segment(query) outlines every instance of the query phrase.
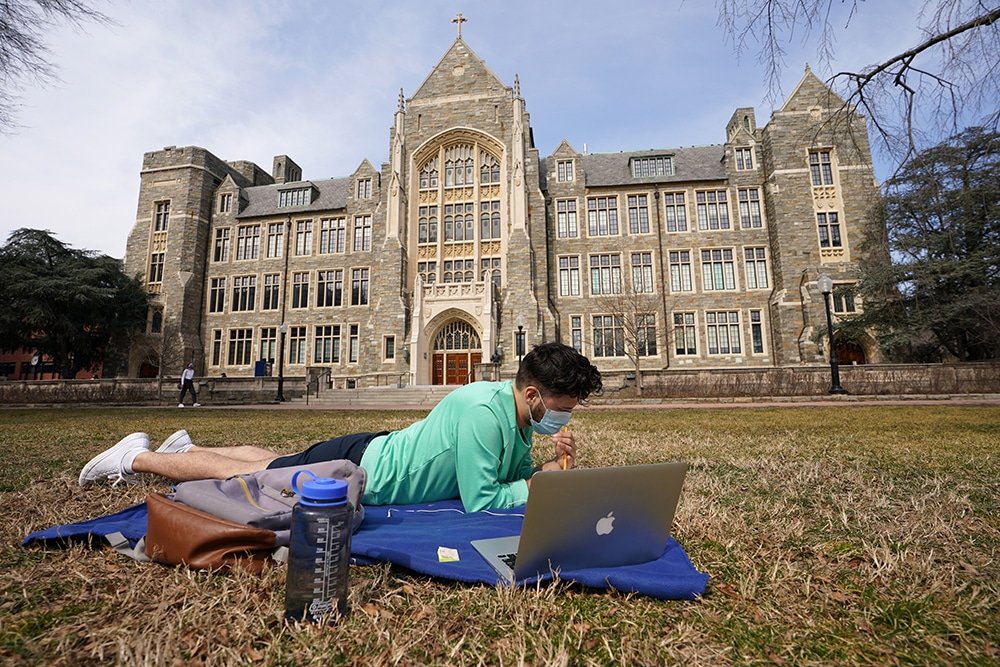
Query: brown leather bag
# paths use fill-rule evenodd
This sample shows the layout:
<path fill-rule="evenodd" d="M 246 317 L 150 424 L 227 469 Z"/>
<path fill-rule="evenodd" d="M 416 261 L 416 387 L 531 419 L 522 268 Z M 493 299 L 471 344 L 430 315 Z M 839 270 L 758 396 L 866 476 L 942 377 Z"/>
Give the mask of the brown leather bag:
<path fill-rule="evenodd" d="M 154 493 L 146 496 L 148 519 L 145 549 L 151 560 L 162 563 L 187 565 L 193 569 L 206 569 L 216 571 L 245 570 L 258 575 L 273 562 L 271 555 L 277 545 L 275 531 L 256 528 L 230 521 L 174 501 L 161 494 Z"/>

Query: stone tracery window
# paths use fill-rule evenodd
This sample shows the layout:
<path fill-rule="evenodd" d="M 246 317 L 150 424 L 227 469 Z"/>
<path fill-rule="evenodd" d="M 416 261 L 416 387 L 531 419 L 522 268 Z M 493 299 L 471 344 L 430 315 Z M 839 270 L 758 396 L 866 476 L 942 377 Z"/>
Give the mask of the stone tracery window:
<path fill-rule="evenodd" d="M 477 350 L 481 348 L 480 336 L 469 323 L 461 321 L 455 321 L 446 325 L 439 333 L 435 339 L 434 346 L 434 351 L 449 350 Z"/>

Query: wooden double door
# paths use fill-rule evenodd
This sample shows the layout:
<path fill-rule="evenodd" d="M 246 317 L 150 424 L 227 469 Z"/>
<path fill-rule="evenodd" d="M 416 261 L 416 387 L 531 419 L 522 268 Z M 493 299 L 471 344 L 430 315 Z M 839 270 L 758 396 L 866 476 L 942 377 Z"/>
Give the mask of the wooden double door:
<path fill-rule="evenodd" d="M 474 370 L 476 364 L 481 362 L 482 358 L 481 352 L 457 352 L 439 353 L 435 352 L 433 360 L 433 373 L 432 384 L 437 385 L 459 385 L 475 381 Z"/>

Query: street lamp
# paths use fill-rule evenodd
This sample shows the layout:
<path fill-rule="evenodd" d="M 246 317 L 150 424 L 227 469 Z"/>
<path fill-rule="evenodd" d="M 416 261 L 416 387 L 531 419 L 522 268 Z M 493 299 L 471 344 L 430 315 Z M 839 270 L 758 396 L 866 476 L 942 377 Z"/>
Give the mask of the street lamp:
<path fill-rule="evenodd" d="M 820 291 L 824 296 L 824 299 L 828 329 L 828 341 L 830 358 L 831 374 L 831 387 L 828 392 L 831 394 L 845 394 L 848 392 L 840 385 L 839 372 L 839 367 L 833 337 L 832 320 L 830 302 L 830 296 L 833 290 L 833 281 L 827 274 L 823 274 L 818 277 L 817 284 Z"/>
<path fill-rule="evenodd" d="M 516 340 L 516 353 L 518 354 L 519 366 L 525 352 L 525 335 L 523 330 L 526 323 L 526 321 L 523 314 L 519 314 L 515 321 L 517 327 Z"/>
<path fill-rule="evenodd" d="M 284 402 L 285 400 L 283 393 L 283 366 L 285 343 L 285 338 L 288 331 L 288 325 L 286 322 L 282 322 L 279 328 L 280 335 L 278 365 L 278 384 L 276 400 L 278 402 Z"/>

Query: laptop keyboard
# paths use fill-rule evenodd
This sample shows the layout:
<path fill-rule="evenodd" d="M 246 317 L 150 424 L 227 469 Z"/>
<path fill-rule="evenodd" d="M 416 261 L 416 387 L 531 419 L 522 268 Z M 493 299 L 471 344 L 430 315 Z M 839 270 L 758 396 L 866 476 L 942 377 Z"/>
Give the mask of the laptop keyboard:
<path fill-rule="evenodd" d="M 515 566 L 516 558 L 517 553 L 511 553 L 507 554 L 502 554 L 497 557 L 502 561 L 509 567 L 513 570 Z"/>

